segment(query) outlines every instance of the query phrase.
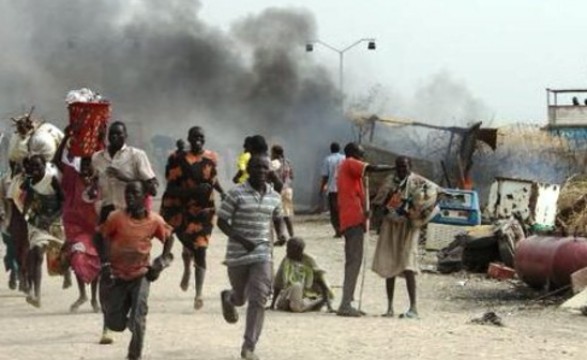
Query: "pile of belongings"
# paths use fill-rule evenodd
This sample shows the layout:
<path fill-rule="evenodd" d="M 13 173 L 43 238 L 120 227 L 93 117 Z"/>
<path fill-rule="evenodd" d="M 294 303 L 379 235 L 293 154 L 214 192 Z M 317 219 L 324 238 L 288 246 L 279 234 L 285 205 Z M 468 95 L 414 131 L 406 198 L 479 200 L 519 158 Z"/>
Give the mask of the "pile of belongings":
<path fill-rule="evenodd" d="M 514 267 L 514 259 L 516 244 L 526 237 L 523 226 L 516 218 L 512 217 L 508 219 L 499 220 L 495 223 L 491 225 L 480 225 L 466 231 L 455 236 L 455 239 L 447 246 L 439 251 L 437 255 L 437 270 L 441 273 L 450 273 L 465 270 L 473 272 L 486 272 L 491 262 L 501 262 L 510 267 Z"/>
<path fill-rule="evenodd" d="M 83 103 L 92 102 L 99 102 L 103 100 L 100 94 L 91 90 L 87 88 L 81 88 L 81 89 L 69 91 L 66 96 L 65 101 L 68 104 L 79 102 L 85 102 Z"/>

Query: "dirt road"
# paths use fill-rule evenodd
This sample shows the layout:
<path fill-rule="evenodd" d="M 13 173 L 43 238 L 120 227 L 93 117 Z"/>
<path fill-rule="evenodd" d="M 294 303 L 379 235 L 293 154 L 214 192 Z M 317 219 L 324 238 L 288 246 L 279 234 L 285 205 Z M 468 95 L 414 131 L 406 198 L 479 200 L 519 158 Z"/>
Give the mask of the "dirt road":
<path fill-rule="evenodd" d="M 522 360 L 587 359 L 586 334 L 587 318 L 558 310 L 556 306 L 530 301 L 536 293 L 514 289 L 513 285 L 466 274 L 451 276 L 424 273 L 419 276 L 419 304 L 421 320 L 388 319 L 377 316 L 385 310 L 384 281 L 368 270 L 365 283 L 363 309 L 371 315 L 363 318 L 342 318 L 325 312 L 299 315 L 275 312 L 268 313 L 264 331 L 256 353 L 263 359 L 307 359 L 311 360 L 350 359 L 360 360 L 381 359 L 464 359 L 509 359 Z M 219 292 L 228 285 L 225 269 L 221 264 L 227 239 L 216 231 L 209 253 L 209 268 L 205 292 L 205 307 L 196 313 L 193 309 L 193 285 L 187 293 L 178 289 L 182 266 L 177 260 L 151 288 L 146 344 L 144 359 L 223 359 L 238 359 L 244 323 L 229 325 L 224 322 L 220 309 Z M 117 335 L 114 345 L 97 345 L 101 326 L 101 316 L 91 312 L 89 304 L 84 305 L 76 315 L 68 313 L 69 305 L 76 299 L 77 289 L 61 290 L 61 278 L 45 276 L 43 287 L 43 307 L 37 310 L 26 303 L 22 294 L 7 289 L 7 278 L 2 276 L 0 286 L 0 359 L 34 360 L 39 359 L 80 359 L 91 360 L 124 358 L 130 336 L 128 332 Z M 328 271 L 328 279 L 334 285 L 337 301 L 340 297 L 343 269 L 343 241 L 331 238 L 331 230 L 324 217 L 312 222 L 300 217 L 296 225 L 297 233 L 306 239 L 308 251 L 317 257 L 322 267 Z M 473 324 L 469 320 L 489 310 L 494 311 L 503 318 L 504 327 Z M 396 314 L 406 309 L 407 300 L 404 283 L 400 278 L 397 284 Z M 284 248 L 277 248 L 276 257 L 279 262 L 284 254 Z M 368 249 L 371 256 L 376 239 L 373 235 Z M 178 245 L 174 251 L 180 260 Z"/>

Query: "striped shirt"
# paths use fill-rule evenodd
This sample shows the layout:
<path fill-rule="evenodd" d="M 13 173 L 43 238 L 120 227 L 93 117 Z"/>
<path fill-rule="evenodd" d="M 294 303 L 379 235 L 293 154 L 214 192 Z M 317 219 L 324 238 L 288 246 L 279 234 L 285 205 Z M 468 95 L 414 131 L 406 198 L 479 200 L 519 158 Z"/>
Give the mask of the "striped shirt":
<path fill-rule="evenodd" d="M 229 238 L 226 254 L 225 263 L 228 267 L 233 266 L 247 265 L 260 262 L 272 261 L 272 255 L 270 239 L 271 226 L 272 220 L 282 216 L 281 196 L 268 184 L 266 194 L 261 194 L 250 186 L 248 181 L 228 191 L 221 205 L 217 215 L 231 224 L 235 232 L 258 244 L 253 251 L 249 252 L 238 242 Z"/>

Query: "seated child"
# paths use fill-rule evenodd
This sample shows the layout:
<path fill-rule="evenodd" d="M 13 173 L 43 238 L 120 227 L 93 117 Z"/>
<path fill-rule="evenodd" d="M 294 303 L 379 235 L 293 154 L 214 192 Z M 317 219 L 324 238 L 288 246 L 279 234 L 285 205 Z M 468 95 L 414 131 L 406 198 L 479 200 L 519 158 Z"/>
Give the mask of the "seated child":
<path fill-rule="evenodd" d="M 277 310 L 289 311 L 298 313 L 310 311 L 319 311 L 323 305 L 327 306 L 328 311 L 332 311 L 330 301 L 333 297 L 333 293 L 329 288 L 324 278 L 324 271 L 319 268 L 315 260 L 309 255 L 304 253 L 305 243 L 300 237 L 293 237 L 288 240 L 286 250 L 286 257 L 282 260 L 274 281 L 274 292 L 270 309 L 274 309 L 277 303 Z"/>

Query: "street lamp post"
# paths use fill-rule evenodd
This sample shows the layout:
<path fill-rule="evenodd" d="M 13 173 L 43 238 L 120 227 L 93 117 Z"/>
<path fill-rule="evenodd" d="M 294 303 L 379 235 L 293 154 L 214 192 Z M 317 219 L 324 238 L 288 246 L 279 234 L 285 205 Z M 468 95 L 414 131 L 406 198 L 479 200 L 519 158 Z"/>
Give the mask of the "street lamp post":
<path fill-rule="evenodd" d="M 327 43 L 320 40 L 316 40 L 306 43 L 306 52 L 312 52 L 314 49 L 314 44 L 319 44 L 339 54 L 339 91 L 341 95 L 341 110 L 344 114 L 344 70 L 344 53 L 350 50 L 359 44 L 364 42 L 368 42 L 367 50 L 375 50 L 376 48 L 375 39 L 371 38 L 363 38 L 356 41 L 345 48 L 339 49 Z"/>

